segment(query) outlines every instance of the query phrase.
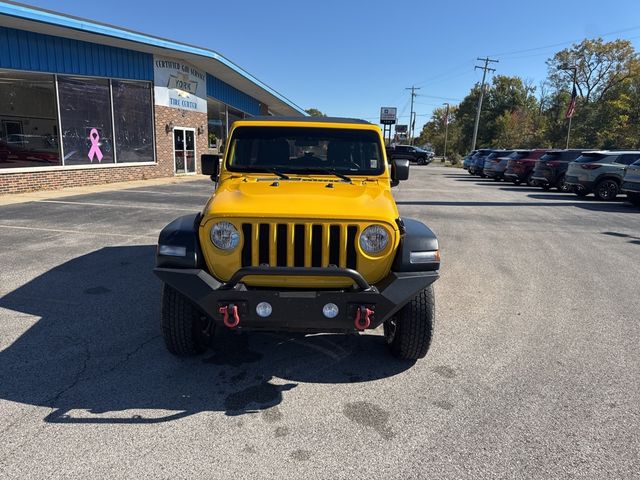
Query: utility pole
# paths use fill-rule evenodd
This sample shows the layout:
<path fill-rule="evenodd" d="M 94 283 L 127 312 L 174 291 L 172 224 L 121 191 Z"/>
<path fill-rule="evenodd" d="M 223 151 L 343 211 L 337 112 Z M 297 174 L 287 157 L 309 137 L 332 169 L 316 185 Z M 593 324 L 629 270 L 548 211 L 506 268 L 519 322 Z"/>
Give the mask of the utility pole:
<path fill-rule="evenodd" d="M 408 87 L 404 89 L 407 90 L 411 90 L 411 107 L 409 131 L 410 144 L 413 145 L 413 125 L 415 121 L 413 117 L 414 111 L 413 113 L 414 102 L 414 98 L 418 95 L 414 92 L 421 89 L 419 87 L 411 86 L 413 87 Z"/>
<path fill-rule="evenodd" d="M 443 162 L 446 161 L 447 145 L 448 133 L 449 115 L 449 111 L 450 107 L 449 103 L 446 102 L 442 105 L 446 105 L 445 122 L 445 134 L 444 149 Z"/>
<path fill-rule="evenodd" d="M 568 131 L 567 134 L 566 149 L 569 149 L 569 145 L 573 114 L 575 109 L 575 99 L 574 94 L 576 89 L 577 71 L 577 65 L 572 66 L 564 68 L 567 70 L 573 70 L 572 96 L 570 105 L 567 114 L 569 117 Z"/>
<path fill-rule="evenodd" d="M 474 128 L 473 138 L 472 145 L 472 150 L 476 150 L 476 145 L 480 116 L 483 100 L 485 84 L 486 75 L 487 71 L 495 72 L 495 69 L 488 67 L 489 63 L 498 63 L 498 60 L 494 60 L 487 57 L 485 58 L 477 58 L 478 61 L 484 61 L 484 66 L 475 66 L 474 69 L 483 69 L 483 76 L 481 85 L 480 94 L 477 110 Z"/>

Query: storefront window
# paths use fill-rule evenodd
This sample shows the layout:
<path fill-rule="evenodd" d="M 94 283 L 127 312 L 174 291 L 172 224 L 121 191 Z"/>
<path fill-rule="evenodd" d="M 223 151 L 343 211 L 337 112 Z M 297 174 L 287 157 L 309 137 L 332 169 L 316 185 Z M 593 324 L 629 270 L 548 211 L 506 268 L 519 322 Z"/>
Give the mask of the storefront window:
<path fill-rule="evenodd" d="M 0 168 L 42 167 L 60 165 L 60 158 L 58 142 L 58 128 L 55 95 L 54 76 L 8 72 L 0 72 Z"/>
<path fill-rule="evenodd" d="M 233 122 L 237 120 L 241 120 L 245 118 L 245 116 L 243 112 L 233 109 L 229 107 L 228 110 L 228 116 L 229 128 L 230 130 L 233 123 Z"/>
<path fill-rule="evenodd" d="M 116 159 L 117 163 L 136 162 L 150 162 L 154 161 L 153 142 L 153 116 L 150 84 L 145 82 L 137 82 L 113 80 L 112 85 L 116 147 Z"/>
<path fill-rule="evenodd" d="M 111 121 L 111 107 L 109 81 L 104 79 L 74 78 L 59 76 L 58 83 L 63 145 L 65 165 L 105 164 L 114 162 L 113 147 L 113 139 Z"/>
<path fill-rule="evenodd" d="M 209 100 L 208 103 L 208 147 L 213 149 L 217 148 L 222 152 L 226 138 L 226 112 L 225 105 L 220 102 Z"/>

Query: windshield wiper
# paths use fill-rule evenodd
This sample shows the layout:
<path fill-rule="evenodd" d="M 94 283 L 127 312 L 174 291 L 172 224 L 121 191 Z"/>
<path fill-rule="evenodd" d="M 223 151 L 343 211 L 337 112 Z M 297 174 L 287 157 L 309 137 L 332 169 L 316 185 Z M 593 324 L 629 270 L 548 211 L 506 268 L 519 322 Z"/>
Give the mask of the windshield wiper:
<path fill-rule="evenodd" d="M 313 167 L 315 168 L 296 169 L 296 173 L 322 173 L 336 176 L 341 179 L 347 182 L 352 183 L 352 179 L 344 174 L 339 173 L 334 169 L 318 167 Z"/>
<path fill-rule="evenodd" d="M 249 170 L 242 170 L 248 173 L 254 172 L 261 173 L 270 173 L 275 175 L 283 179 L 288 180 L 290 179 L 290 177 L 274 168 L 252 168 Z"/>

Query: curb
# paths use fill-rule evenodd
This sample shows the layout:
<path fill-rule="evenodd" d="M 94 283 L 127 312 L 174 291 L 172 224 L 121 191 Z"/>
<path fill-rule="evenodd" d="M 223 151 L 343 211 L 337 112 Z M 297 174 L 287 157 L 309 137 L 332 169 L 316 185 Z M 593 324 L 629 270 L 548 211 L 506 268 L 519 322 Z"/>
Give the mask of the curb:
<path fill-rule="evenodd" d="M 70 196 L 109 191 L 115 191 L 129 189 L 144 186 L 149 186 L 177 184 L 207 179 L 201 175 L 188 175 L 190 176 L 168 177 L 144 180 L 140 180 L 76 187 L 72 187 L 59 190 L 50 190 L 34 192 L 0 195 L 0 206 L 5 205 L 24 203 L 41 200 L 59 198 Z"/>

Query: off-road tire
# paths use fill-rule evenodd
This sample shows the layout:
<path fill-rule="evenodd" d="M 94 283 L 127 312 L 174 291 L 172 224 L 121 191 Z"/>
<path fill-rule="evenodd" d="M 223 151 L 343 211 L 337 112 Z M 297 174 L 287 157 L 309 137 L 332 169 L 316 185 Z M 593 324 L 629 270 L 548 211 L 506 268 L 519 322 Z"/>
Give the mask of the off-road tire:
<path fill-rule="evenodd" d="M 164 340 L 167 348 L 172 354 L 185 357 L 199 354 L 207 350 L 209 339 L 205 332 L 208 322 L 205 315 L 186 297 L 169 285 L 163 284 L 161 310 L 161 323 Z"/>
<path fill-rule="evenodd" d="M 416 360 L 424 357 L 427 353 L 431 343 L 435 318 L 435 299 L 433 287 L 431 284 L 420 292 L 391 319 L 384 326 L 385 339 L 392 354 L 398 358 L 408 360 Z"/>
<path fill-rule="evenodd" d="M 619 188 L 618 184 L 615 180 L 609 179 L 602 179 L 596 186 L 594 190 L 594 194 L 597 199 L 603 201 L 610 201 L 615 200 L 619 192 Z"/>

